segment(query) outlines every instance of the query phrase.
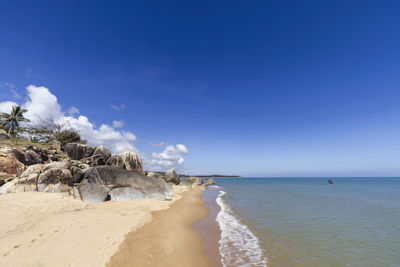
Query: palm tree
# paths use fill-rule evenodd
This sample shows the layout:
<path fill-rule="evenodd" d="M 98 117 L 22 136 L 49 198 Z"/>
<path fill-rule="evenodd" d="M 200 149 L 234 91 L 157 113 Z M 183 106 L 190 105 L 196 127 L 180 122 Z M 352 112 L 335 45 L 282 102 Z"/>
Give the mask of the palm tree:
<path fill-rule="evenodd" d="M 24 118 L 23 113 L 27 112 L 27 110 L 25 109 L 21 109 L 21 107 L 17 105 L 14 105 L 10 114 L 6 113 L 0 113 L 0 127 L 8 127 L 8 133 L 13 135 L 15 134 L 15 130 L 19 128 L 19 122 L 29 122 L 28 118 Z"/>

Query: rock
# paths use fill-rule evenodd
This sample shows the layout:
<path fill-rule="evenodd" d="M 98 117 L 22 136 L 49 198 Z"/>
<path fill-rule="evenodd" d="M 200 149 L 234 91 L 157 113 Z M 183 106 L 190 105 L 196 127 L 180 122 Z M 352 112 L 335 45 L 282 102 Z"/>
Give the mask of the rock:
<path fill-rule="evenodd" d="M 11 138 L 11 136 L 5 131 L 1 129 L 0 130 L 0 141 L 5 140 L 7 140 Z"/>
<path fill-rule="evenodd" d="M 62 143 L 56 140 L 53 140 L 51 141 L 47 144 L 50 151 L 51 150 L 61 150 Z"/>
<path fill-rule="evenodd" d="M 42 158 L 36 153 L 35 152 L 30 150 L 25 152 L 15 149 L 13 149 L 10 154 L 13 157 L 25 165 L 29 165 L 28 166 L 41 163 L 43 162 Z"/>
<path fill-rule="evenodd" d="M 140 191 L 130 187 L 118 187 L 120 188 L 116 188 L 112 189 L 109 193 L 110 199 L 112 201 L 125 201 L 141 199 L 145 199 L 146 197 L 147 196 Z"/>
<path fill-rule="evenodd" d="M 117 155 L 114 155 L 112 156 L 107 160 L 106 165 L 113 166 L 117 166 L 123 168 L 123 160 L 121 156 Z"/>
<path fill-rule="evenodd" d="M 74 160 L 80 160 L 92 156 L 93 152 L 95 151 L 95 147 L 87 145 L 76 143 L 68 143 L 70 144 L 66 144 L 64 148 L 64 152 L 68 155 L 68 157 Z"/>
<path fill-rule="evenodd" d="M 144 174 L 144 172 L 142 166 L 142 161 L 140 157 L 136 152 L 130 151 L 124 151 L 121 155 L 123 161 L 123 165 L 126 170 L 130 170 L 138 172 L 136 173 Z"/>
<path fill-rule="evenodd" d="M 74 182 L 71 173 L 68 169 L 58 168 L 50 168 L 41 173 L 38 178 L 38 186 L 37 184 L 38 191 L 45 192 L 59 192 L 54 190 L 55 185 L 63 184 L 64 185 L 69 186 L 73 186 Z"/>
<path fill-rule="evenodd" d="M 76 186 L 76 190 L 75 194 L 75 198 L 78 198 L 77 193 L 79 197 L 82 201 L 89 202 L 102 202 L 106 200 L 108 196 L 110 189 L 103 185 L 99 183 L 86 183 L 82 184 L 77 184 Z"/>
<path fill-rule="evenodd" d="M 187 177 L 187 182 L 191 184 L 193 185 L 191 186 L 198 186 L 203 184 L 203 180 L 199 177 L 189 177 L 188 179 Z"/>
<path fill-rule="evenodd" d="M 96 148 L 92 156 L 97 156 L 97 155 L 103 159 L 104 161 L 104 162 L 103 166 L 111 156 L 111 152 L 110 149 L 104 146 L 100 146 Z"/>
<path fill-rule="evenodd" d="M 146 176 L 153 177 L 159 179 L 164 179 L 165 181 L 165 176 L 161 175 L 163 174 L 152 172 L 150 172 L 146 174 Z"/>
<path fill-rule="evenodd" d="M 180 176 L 178 176 L 175 170 L 176 169 L 170 169 L 166 174 L 166 182 L 171 182 L 175 184 L 176 185 L 178 185 L 181 181 L 181 180 Z"/>
<path fill-rule="evenodd" d="M 88 183 L 97 183 L 106 186 L 111 189 L 119 187 L 131 187 L 142 192 L 147 198 L 151 198 L 158 199 L 162 200 L 169 199 L 174 196 L 171 186 L 166 183 L 165 180 L 159 179 L 152 177 L 147 177 L 136 172 L 127 170 L 114 166 L 98 166 L 96 167 L 92 167 L 87 171 L 85 173 L 84 179 L 88 179 Z"/>
<path fill-rule="evenodd" d="M 37 165 L 32 165 L 27 168 L 20 176 L 20 177 L 14 180 L 15 182 L 12 186 L 7 189 L 8 192 L 16 192 L 33 191 L 37 191 L 37 183 L 39 175 L 41 172 L 44 165 L 42 164 L 35 164 Z"/>
<path fill-rule="evenodd" d="M 206 186 L 214 184 L 216 184 L 216 181 L 213 179 L 208 178 L 204 180 L 204 185 Z"/>
<path fill-rule="evenodd" d="M 24 164 L 23 164 L 19 161 L 13 158 L 6 157 L 0 156 L 0 172 L 2 172 L 14 175 L 21 175 L 25 168 Z"/>

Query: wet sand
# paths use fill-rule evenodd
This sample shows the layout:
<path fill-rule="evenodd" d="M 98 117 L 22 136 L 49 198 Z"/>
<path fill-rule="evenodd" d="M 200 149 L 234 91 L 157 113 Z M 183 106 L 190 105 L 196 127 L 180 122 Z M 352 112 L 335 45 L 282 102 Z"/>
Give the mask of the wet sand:
<path fill-rule="evenodd" d="M 160 211 L 154 212 L 152 221 L 136 231 L 128 234 L 116 253 L 111 258 L 107 265 L 108 267 L 125 266 L 138 266 L 142 267 L 149 266 L 160 266 L 166 267 L 170 266 L 179 267 L 200 267 L 215 266 L 212 259 L 208 258 L 204 250 L 202 237 L 192 226 L 193 223 L 208 216 L 208 210 L 205 206 L 206 202 L 202 198 L 202 187 L 199 187 L 184 193 L 181 198 L 171 205 L 169 209 Z"/>
<path fill-rule="evenodd" d="M 216 202 L 216 198 L 218 197 L 219 190 L 204 190 L 203 196 L 203 200 L 207 202 L 205 205 L 208 210 L 208 215 L 204 218 L 200 220 L 193 223 L 193 227 L 201 236 L 203 243 L 203 249 L 206 255 L 210 260 L 213 266 L 220 267 L 222 266 L 221 261 L 221 256 L 219 252 L 219 245 L 218 241 L 220 240 L 221 232 L 219 228 L 218 222 L 216 220 L 220 208 Z"/>

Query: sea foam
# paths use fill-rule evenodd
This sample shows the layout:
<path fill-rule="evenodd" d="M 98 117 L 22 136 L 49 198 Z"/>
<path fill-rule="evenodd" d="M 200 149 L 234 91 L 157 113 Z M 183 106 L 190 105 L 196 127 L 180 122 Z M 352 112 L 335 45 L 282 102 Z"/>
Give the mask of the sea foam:
<path fill-rule="evenodd" d="M 263 256 L 263 252 L 260 246 L 260 241 L 251 230 L 236 217 L 228 204 L 221 197 L 227 193 L 221 190 L 216 200 L 221 209 L 216 218 L 221 231 L 221 238 L 219 241 L 219 249 L 222 259 L 222 263 L 224 267 L 247 266 L 254 266 L 265 267 L 267 264 L 267 258 Z"/>

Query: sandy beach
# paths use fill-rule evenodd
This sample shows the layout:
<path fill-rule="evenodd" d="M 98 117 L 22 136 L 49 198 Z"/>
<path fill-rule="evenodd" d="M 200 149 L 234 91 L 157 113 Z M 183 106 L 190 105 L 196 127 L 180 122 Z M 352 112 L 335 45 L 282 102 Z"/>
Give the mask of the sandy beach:
<path fill-rule="evenodd" d="M 0 195 L 0 266 L 181 266 L 217 266 L 215 259 L 210 259 L 204 252 L 204 244 L 199 234 L 191 225 L 195 222 L 207 217 L 208 211 L 202 198 L 202 188 L 199 187 L 186 192 L 181 192 L 179 196 L 172 201 L 140 200 L 121 202 L 85 203 L 57 193 L 49 193 L 29 192 Z"/>
<path fill-rule="evenodd" d="M 176 201 L 169 209 L 156 212 L 153 215 L 153 220 L 137 231 L 130 233 L 107 265 L 108 267 L 127 266 L 180 266 L 185 267 L 196 266 L 203 267 L 217 265 L 205 255 L 201 236 L 195 231 L 191 225 L 195 222 L 206 217 L 208 213 L 205 203 L 201 198 L 202 194 L 201 188 L 199 187 L 183 193 L 182 198 Z"/>

